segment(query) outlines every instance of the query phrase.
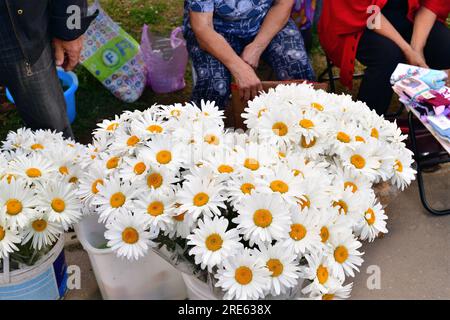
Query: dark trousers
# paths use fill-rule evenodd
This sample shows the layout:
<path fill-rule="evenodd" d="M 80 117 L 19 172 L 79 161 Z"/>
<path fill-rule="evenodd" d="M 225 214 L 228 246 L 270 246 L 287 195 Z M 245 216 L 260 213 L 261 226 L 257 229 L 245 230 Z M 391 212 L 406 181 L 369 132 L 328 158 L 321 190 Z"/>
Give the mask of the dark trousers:
<path fill-rule="evenodd" d="M 301 34 L 294 22 L 291 19 L 287 24 L 272 40 L 268 47 L 262 55 L 262 59 L 270 65 L 275 72 L 278 80 L 300 79 L 313 80 L 315 77 Z M 188 51 L 197 75 L 197 81 L 193 90 L 192 101 L 199 104 L 202 99 L 213 101 L 222 109 L 226 107 L 231 91 L 230 87 L 232 78 L 230 71 L 225 66 L 225 65 L 207 52 L 201 49 L 193 32 L 189 30 L 184 34 L 187 42 Z M 254 37 L 244 38 L 222 33 L 224 37 L 237 54 L 240 55 L 246 46 L 254 40 Z"/>
<path fill-rule="evenodd" d="M 26 126 L 34 130 L 39 129 L 49 129 L 58 131 L 63 133 L 66 138 L 73 138 L 73 133 L 66 112 L 66 105 L 61 85 L 56 70 L 51 44 L 49 43 L 36 63 L 31 66 L 30 73 L 23 60 L 9 61 L 0 55 L 0 84 L 8 87 L 15 101 L 16 106 Z"/>
<path fill-rule="evenodd" d="M 389 107 L 393 93 L 390 82 L 390 77 L 399 63 L 407 63 L 404 55 L 401 49 L 391 40 L 367 29 L 362 36 L 359 45 L 357 53 L 357 58 L 362 64 L 366 66 L 365 75 L 361 84 L 358 99 L 367 103 L 369 107 L 381 115 L 386 113 Z M 442 22 L 436 22 L 429 36 L 424 52 L 425 58 L 427 63 L 430 68 L 439 70 L 450 69 L 450 31 Z M 412 40 L 413 25 L 407 18 L 405 14 L 393 12 L 382 12 L 408 43 Z"/>

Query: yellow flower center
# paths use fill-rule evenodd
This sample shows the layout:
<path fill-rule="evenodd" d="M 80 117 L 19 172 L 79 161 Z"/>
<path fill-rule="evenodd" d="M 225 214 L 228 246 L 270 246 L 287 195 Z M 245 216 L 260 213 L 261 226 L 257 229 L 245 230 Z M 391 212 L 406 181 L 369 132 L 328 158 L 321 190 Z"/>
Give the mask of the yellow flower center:
<path fill-rule="evenodd" d="M 241 188 L 242 193 L 247 194 L 251 194 L 251 193 L 255 188 L 255 186 L 253 184 L 249 183 L 244 183 L 243 185 L 242 183 L 240 190 Z"/>
<path fill-rule="evenodd" d="M 396 159 L 394 167 L 397 172 L 402 173 L 403 171 L 403 165 L 401 161 L 397 160 Z"/>
<path fill-rule="evenodd" d="M 32 150 L 43 150 L 44 148 L 45 147 L 41 144 L 36 143 L 38 144 L 33 144 L 31 147 Z"/>
<path fill-rule="evenodd" d="M 152 215 L 152 216 L 156 217 L 164 213 L 164 205 L 162 202 L 158 201 L 153 201 L 155 202 L 150 203 L 147 209 L 148 214 Z"/>
<path fill-rule="evenodd" d="M 323 111 L 324 109 L 324 108 L 321 104 L 317 103 L 313 103 L 312 102 L 311 107 L 319 111 Z"/>
<path fill-rule="evenodd" d="M 97 194 L 99 192 L 98 187 L 99 183 L 101 185 L 105 184 L 104 183 L 102 179 L 98 179 L 92 183 L 91 187 L 91 191 L 93 194 Z"/>
<path fill-rule="evenodd" d="M 179 222 L 180 222 L 184 221 L 185 215 L 185 213 L 183 213 L 179 215 L 173 217 L 173 219 Z"/>
<path fill-rule="evenodd" d="M 69 173 L 69 171 L 67 167 L 65 166 L 63 166 L 59 168 L 59 170 L 60 174 L 64 175 L 68 175 Z"/>
<path fill-rule="evenodd" d="M 209 202 L 209 195 L 203 192 L 201 192 L 195 195 L 193 200 L 193 204 L 198 207 L 201 207 L 205 205 Z"/>
<path fill-rule="evenodd" d="M 149 188 L 152 188 L 157 189 L 161 187 L 163 183 L 163 178 L 161 174 L 157 173 L 151 173 L 147 178 L 147 184 Z"/>
<path fill-rule="evenodd" d="M 320 231 L 320 234 L 322 243 L 324 243 L 328 241 L 330 235 L 329 233 L 329 229 L 325 226 L 323 226 Z"/>
<path fill-rule="evenodd" d="M 166 150 L 161 150 L 163 151 L 159 151 L 156 155 L 156 158 L 157 162 L 164 165 L 170 163 L 172 160 L 172 155 L 170 151 Z"/>
<path fill-rule="evenodd" d="M 352 165 L 358 169 L 363 169 L 365 167 L 366 163 L 365 158 L 358 154 L 352 155 L 350 160 Z"/>
<path fill-rule="evenodd" d="M 355 136 L 355 140 L 358 142 L 362 142 L 365 143 L 366 142 L 364 138 L 360 136 Z"/>
<path fill-rule="evenodd" d="M 208 250 L 213 251 L 215 251 L 214 252 L 219 250 L 222 248 L 223 240 L 221 236 L 219 234 L 215 233 L 208 236 L 205 241 L 205 244 Z"/>
<path fill-rule="evenodd" d="M 244 167 L 250 170 L 255 171 L 259 169 L 260 167 L 259 161 L 253 158 L 246 158 L 244 162 Z"/>
<path fill-rule="evenodd" d="M 343 132 L 338 132 L 337 135 L 336 139 L 343 143 L 349 143 L 351 140 L 350 136 Z"/>
<path fill-rule="evenodd" d="M 342 246 L 338 246 L 334 251 L 334 257 L 337 262 L 341 264 L 345 262 L 348 258 L 348 251 L 346 247 Z"/>
<path fill-rule="evenodd" d="M 0 226 L 0 241 L 4 240 L 5 236 L 6 236 L 6 232 L 2 226 Z"/>
<path fill-rule="evenodd" d="M 379 137 L 379 132 L 376 128 L 372 128 L 371 131 L 371 137 L 378 139 Z"/>
<path fill-rule="evenodd" d="M 339 213 L 342 214 L 347 214 L 348 212 L 348 204 L 343 200 L 338 200 L 340 201 L 336 201 L 333 203 L 333 207 L 338 207 Z"/>
<path fill-rule="evenodd" d="M 317 269 L 316 273 L 319 283 L 323 285 L 324 284 L 327 282 L 329 276 L 328 269 L 322 265 L 320 265 Z"/>
<path fill-rule="evenodd" d="M 314 123 L 311 120 L 307 119 L 304 119 L 300 120 L 299 124 L 302 128 L 306 129 L 310 129 L 314 127 Z"/>
<path fill-rule="evenodd" d="M 140 140 L 137 136 L 133 135 L 134 136 L 129 137 L 127 141 L 127 146 L 129 147 L 133 147 L 137 145 L 140 141 Z"/>
<path fill-rule="evenodd" d="M 298 206 L 299 204 L 302 210 L 303 210 L 307 208 L 310 208 L 311 204 L 309 197 L 305 195 L 303 195 L 302 198 L 297 198 L 298 200 Z"/>
<path fill-rule="evenodd" d="M 280 158 L 285 158 L 286 157 L 286 153 L 282 152 L 278 152 L 279 159 Z"/>
<path fill-rule="evenodd" d="M 112 123 L 105 129 L 108 131 L 114 131 L 118 128 L 119 124 L 117 123 Z"/>
<path fill-rule="evenodd" d="M 369 225 L 373 225 L 374 224 L 376 220 L 376 216 L 374 211 L 372 210 L 374 209 L 369 208 L 365 213 L 365 218 L 367 222 Z"/>
<path fill-rule="evenodd" d="M 276 135 L 281 136 L 286 136 L 288 132 L 288 127 L 285 123 L 281 122 L 278 122 L 273 125 L 272 130 Z"/>
<path fill-rule="evenodd" d="M 204 142 L 205 142 L 211 145 L 219 145 L 220 141 L 220 139 L 216 136 L 212 134 L 211 134 L 204 136 Z"/>
<path fill-rule="evenodd" d="M 356 184 L 352 182 L 348 181 L 344 183 L 344 189 L 351 188 L 351 190 L 354 194 L 355 193 L 358 191 L 358 188 Z"/>
<path fill-rule="evenodd" d="M 294 175 L 295 177 L 296 175 L 296 177 L 300 175 L 300 173 L 303 177 L 304 179 L 304 175 L 302 171 L 298 169 L 294 169 L 292 170 Z"/>
<path fill-rule="evenodd" d="M 269 210 L 265 209 L 259 209 L 254 212 L 253 218 L 255 225 L 261 228 L 266 228 L 270 226 L 272 222 L 273 218 L 272 214 Z"/>
<path fill-rule="evenodd" d="M 131 227 L 126 227 L 122 233 L 122 239 L 125 243 L 130 244 L 134 244 L 138 242 L 139 240 L 139 234 L 136 229 L 135 229 Z"/>
<path fill-rule="evenodd" d="M 261 118 L 264 113 L 267 112 L 267 108 L 263 108 L 259 110 L 257 116 L 259 118 Z"/>
<path fill-rule="evenodd" d="M 33 229 L 37 232 L 42 232 L 46 230 L 47 226 L 47 221 L 43 220 L 44 219 L 41 219 L 33 221 L 32 226 Z"/>
<path fill-rule="evenodd" d="M 75 184 L 76 183 L 79 181 L 78 177 L 74 176 L 69 179 L 69 183 Z"/>
<path fill-rule="evenodd" d="M 172 115 L 170 116 L 176 117 L 180 117 L 181 115 L 181 110 L 175 109 L 173 110 L 171 110 L 170 114 Z"/>
<path fill-rule="evenodd" d="M 136 175 L 142 175 L 145 171 L 147 167 L 146 167 L 145 163 L 141 162 L 140 162 L 136 164 L 135 165 L 133 170 Z"/>
<path fill-rule="evenodd" d="M 218 172 L 222 174 L 226 174 L 231 173 L 234 171 L 233 167 L 232 167 L 228 165 L 220 165 L 218 168 Z"/>
<path fill-rule="evenodd" d="M 283 194 L 288 192 L 289 190 L 289 186 L 284 182 L 280 180 L 276 180 L 271 182 L 270 187 L 272 190 L 272 191 L 281 193 Z"/>
<path fill-rule="evenodd" d="M 271 259 L 267 261 L 266 265 L 270 272 L 271 271 L 272 273 L 271 277 L 276 277 L 280 276 L 283 272 L 284 266 L 279 259 Z"/>
<path fill-rule="evenodd" d="M 305 137 L 303 136 L 302 135 L 301 141 L 301 145 L 302 147 L 307 149 L 308 148 L 312 148 L 316 143 L 316 138 L 313 138 L 308 144 Z"/>
<path fill-rule="evenodd" d="M 59 198 L 56 198 L 52 200 L 51 205 L 52 208 L 55 212 L 60 213 L 64 211 L 66 207 L 65 201 L 64 200 Z"/>
<path fill-rule="evenodd" d="M 106 166 L 108 170 L 109 168 L 109 170 L 117 168 L 119 163 L 120 159 L 119 157 L 112 157 L 107 161 Z"/>
<path fill-rule="evenodd" d="M 118 193 L 113 194 L 110 199 L 110 204 L 112 208 L 119 208 L 123 206 L 125 204 L 126 198 L 124 194 L 120 192 L 116 192 Z"/>
<path fill-rule="evenodd" d="M 40 170 L 36 168 L 30 168 L 26 170 L 26 173 L 29 178 L 38 178 L 42 176 L 42 174 Z"/>
<path fill-rule="evenodd" d="M 163 128 L 161 126 L 157 125 L 149 125 L 151 126 L 147 127 L 147 131 L 149 131 L 151 133 L 161 133 L 163 132 Z"/>
<path fill-rule="evenodd" d="M 292 239 L 296 241 L 300 241 L 301 240 L 305 237 L 307 233 L 307 229 L 301 224 L 292 224 L 291 226 L 291 230 L 289 234 Z"/>
<path fill-rule="evenodd" d="M 6 213 L 9 215 L 13 216 L 17 215 L 22 212 L 23 208 L 23 206 L 21 202 L 19 200 L 15 199 L 11 199 L 6 202 Z"/>
<path fill-rule="evenodd" d="M 333 300 L 335 295 L 333 294 L 323 294 L 322 296 L 322 300 Z"/>
<path fill-rule="evenodd" d="M 246 285 L 250 283 L 251 282 L 253 278 L 253 274 L 250 268 L 249 268 L 245 266 L 241 266 L 235 270 L 235 279 L 238 283 L 242 285 Z"/>

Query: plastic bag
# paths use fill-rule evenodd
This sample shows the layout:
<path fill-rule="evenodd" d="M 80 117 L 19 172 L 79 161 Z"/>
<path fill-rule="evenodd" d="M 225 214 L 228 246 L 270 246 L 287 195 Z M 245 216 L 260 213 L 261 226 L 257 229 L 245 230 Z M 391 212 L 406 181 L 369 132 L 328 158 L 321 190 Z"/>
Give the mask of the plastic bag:
<path fill-rule="evenodd" d="M 83 50 L 81 54 L 81 64 L 85 67 L 111 92 L 120 100 L 130 103 L 136 101 L 142 94 L 145 88 L 147 74 L 141 50 L 139 44 L 116 23 L 101 8 L 97 0 L 94 5 L 88 9 L 94 11 L 98 9 L 100 13 L 91 25 L 85 34 Z"/>
<path fill-rule="evenodd" d="M 164 38 L 156 37 L 149 32 L 148 25 L 144 25 L 142 35 L 141 46 L 148 72 L 147 84 L 152 87 L 153 91 L 157 93 L 167 93 L 177 91 L 183 89 L 186 85 L 184 77 L 188 60 L 188 53 L 186 47 L 186 43 L 181 34 L 182 28 L 177 28 L 172 31 L 170 38 Z"/>

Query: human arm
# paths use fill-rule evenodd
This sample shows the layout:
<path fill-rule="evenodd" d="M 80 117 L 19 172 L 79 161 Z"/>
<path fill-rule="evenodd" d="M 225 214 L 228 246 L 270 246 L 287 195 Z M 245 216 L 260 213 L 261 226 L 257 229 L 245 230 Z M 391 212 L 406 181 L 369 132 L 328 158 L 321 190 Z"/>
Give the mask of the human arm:
<path fill-rule="evenodd" d="M 246 46 L 241 56 L 244 61 L 254 68 L 258 67 L 261 56 L 272 40 L 283 28 L 289 20 L 294 2 L 294 0 L 275 0 L 274 4 L 268 12 L 258 33 L 254 40 Z"/>

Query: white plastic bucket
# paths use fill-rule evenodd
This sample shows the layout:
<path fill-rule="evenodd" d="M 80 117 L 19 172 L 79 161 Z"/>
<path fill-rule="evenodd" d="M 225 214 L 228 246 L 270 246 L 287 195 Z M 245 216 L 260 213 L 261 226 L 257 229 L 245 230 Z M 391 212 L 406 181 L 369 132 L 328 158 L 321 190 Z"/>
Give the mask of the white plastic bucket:
<path fill-rule="evenodd" d="M 91 215 L 84 218 L 75 228 L 78 237 L 83 247 L 87 252 L 103 298 L 109 300 L 129 300 L 133 299 L 144 300 L 167 300 L 186 299 L 187 295 L 184 282 L 179 271 L 151 250 L 146 257 L 134 262 L 119 258 L 115 254 L 111 249 L 97 249 L 106 243 L 104 236 L 105 228 L 103 224 L 98 223 L 98 216 Z"/>
<path fill-rule="evenodd" d="M 191 300 L 219 300 L 212 294 L 211 290 L 207 284 L 192 276 L 190 276 L 182 272 L 182 276 L 187 288 L 188 299 Z"/>
<path fill-rule="evenodd" d="M 43 257 L 33 266 L 23 268 L 15 271 L 9 272 L 9 259 L 3 259 L 4 268 L 3 273 L 0 273 L 0 300 L 56 300 L 62 298 L 67 290 L 67 267 L 64 254 L 64 235 L 62 235 L 50 252 Z"/>

